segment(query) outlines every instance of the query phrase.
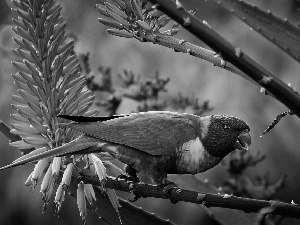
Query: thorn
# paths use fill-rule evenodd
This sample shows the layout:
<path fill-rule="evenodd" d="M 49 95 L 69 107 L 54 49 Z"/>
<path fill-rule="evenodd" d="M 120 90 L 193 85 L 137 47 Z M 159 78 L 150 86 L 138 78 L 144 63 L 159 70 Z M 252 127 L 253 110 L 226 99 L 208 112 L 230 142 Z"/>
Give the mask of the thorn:
<path fill-rule="evenodd" d="M 263 84 L 265 85 L 270 83 L 271 82 L 273 78 L 271 77 L 270 77 L 263 75 L 263 78 L 262 79 L 258 81 L 258 83 Z"/>
<path fill-rule="evenodd" d="M 195 15 L 195 14 L 197 11 L 197 9 L 195 8 L 193 9 L 192 9 L 188 11 L 191 15 Z"/>
<path fill-rule="evenodd" d="M 228 195 L 230 194 L 224 194 L 223 198 L 230 198 L 234 196 L 232 194 Z"/>
<path fill-rule="evenodd" d="M 276 201 L 272 200 L 269 201 L 271 207 L 276 207 L 276 206 L 278 203 Z"/>
<path fill-rule="evenodd" d="M 235 48 L 235 54 L 239 59 L 241 57 L 243 53 L 241 49 L 239 48 Z"/>
<path fill-rule="evenodd" d="M 191 25 L 191 18 L 189 17 L 183 17 L 184 23 L 183 21 L 183 26 L 185 26 L 186 27 Z"/>
<path fill-rule="evenodd" d="M 151 7 L 154 9 L 158 9 L 159 8 L 159 4 L 155 4 Z"/>
<path fill-rule="evenodd" d="M 221 66 L 224 67 L 226 66 L 226 61 L 222 59 L 221 60 Z"/>
<path fill-rule="evenodd" d="M 180 46 L 181 45 L 185 42 L 186 42 L 186 41 L 182 39 L 180 40 L 179 41 Z"/>
<path fill-rule="evenodd" d="M 208 23 L 207 21 L 203 20 L 203 24 L 209 28 L 212 29 L 212 28 Z"/>
<path fill-rule="evenodd" d="M 191 55 L 191 49 L 188 48 L 187 50 L 187 54 Z"/>
<path fill-rule="evenodd" d="M 266 95 L 266 89 L 262 87 L 261 87 L 260 91 L 261 93 L 265 93 Z"/>
<path fill-rule="evenodd" d="M 296 204 L 292 199 L 291 204 L 294 205 L 299 205 L 297 204 Z"/>
<path fill-rule="evenodd" d="M 207 202 L 203 201 L 206 198 L 206 194 L 203 193 L 198 193 L 198 195 L 197 195 L 197 201 L 202 202 L 202 205 L 203 203 L 205 204 Z M 205 203 L 204 202 L 205 202 Z"/>
<path fill-rule="evenodd" d="M 176 7 L 178 10 L 183 9 L 183 6 L 179 0 L 176 0 Z"/>

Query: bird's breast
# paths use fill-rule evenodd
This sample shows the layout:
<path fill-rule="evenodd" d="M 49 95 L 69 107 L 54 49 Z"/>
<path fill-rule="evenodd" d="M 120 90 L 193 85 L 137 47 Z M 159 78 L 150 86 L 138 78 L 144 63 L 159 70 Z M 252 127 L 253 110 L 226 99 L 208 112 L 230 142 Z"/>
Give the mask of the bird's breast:
<path fill-rule="evenodd" d="M 220 159 L 210 155 L 209 154 L 205 149 L 199 137 L 196 138 L 185 143 L 179 148 L 177 150 L 177 165 L 178 173 L 185 174 L 194 174 L 206 171 L 216 165 L 220 162 Z"/>

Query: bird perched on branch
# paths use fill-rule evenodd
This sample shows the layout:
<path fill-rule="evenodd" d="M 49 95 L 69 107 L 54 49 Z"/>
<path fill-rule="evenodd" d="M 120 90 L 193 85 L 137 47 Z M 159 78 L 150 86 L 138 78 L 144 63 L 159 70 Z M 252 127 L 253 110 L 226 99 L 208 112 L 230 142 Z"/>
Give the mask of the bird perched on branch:
<path fill-rule="evenodd" d="M 167 180 L 167 174 L 194 174 L 203 172 L 217 165 L 224 157 L 235 149 L 244 150 L 248 150 L 251 143 L 250 130 L 249 126 L 242 120 L 235 117 L 219 115 L 213 115 L 205 117 L 201 117 L 190 114 L 182 114 L 174 112 L 146 112 L 108 117 L 87 117 L 62 115 L 58 117 L 73 121 L 66 126 L 83 133 L 82 135 L 70 142 L 57 148 L 42 152 L 36 150 L 18 159 L 12 164 L 2 168 L 0 170 L 27 163 L 36 161 L 43 158 L 73 154 L 81 154 L 102 152 L 106 152 L 118 159 L 123 163 L 127 164 L 126 171 L 132 178 L 137 178 L 136 173 L 142 172 L 151 179 L 155 184 L 166 185 L 172 183 Z"/>

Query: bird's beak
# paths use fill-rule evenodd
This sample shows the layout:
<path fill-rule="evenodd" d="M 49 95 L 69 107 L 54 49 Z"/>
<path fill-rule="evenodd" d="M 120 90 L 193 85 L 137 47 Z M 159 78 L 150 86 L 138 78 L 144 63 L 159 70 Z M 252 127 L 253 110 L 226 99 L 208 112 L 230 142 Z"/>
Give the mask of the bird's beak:
<path fill-rule="evenodd" d="M 251 143 L 251 137 L 249 131 L 247 131 L 249 130 L 245 131 L 241 134 L 238 136 L 237 140 L 234 145 L 235 149 L 244 150 L 249 150 Z"/>

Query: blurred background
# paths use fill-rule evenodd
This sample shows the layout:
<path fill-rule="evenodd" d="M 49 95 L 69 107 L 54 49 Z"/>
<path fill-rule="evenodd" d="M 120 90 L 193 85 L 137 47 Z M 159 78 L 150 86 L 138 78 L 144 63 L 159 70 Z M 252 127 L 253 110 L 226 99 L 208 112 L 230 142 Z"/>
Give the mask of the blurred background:
<path fill-rule="evenodd" d="M 300 172 L 300 155 L 299 150 L 300 141 L 299 136 L 300 120 L 295 116 L 289 116 L 283 119 L 272 131 L 262 138 L 259 137 L 277 115 L 287 110 L 286 107 L 272 98 L 261 93 L 258 87 L 236 75 L 214 66 L 209 63 L 182 53 L 176 53 L 170 49 L 148 43 L 142 43 L 134 39 L 117 38 L 106 33 L 106 27 L 96 20 L 100 16 L 95 9 L 96 0 L 63 0 L 62 5 L 62 14 L 68 25 L 68 30 L 77 34 L 79 39 L 75 48 L 78 53 L 90 53 L 91 70 L 96 71 L 98 66 L 111 67 L 113 74 L 122 73 L 123 69 L 131 70 L 144 78 L 152 76 L 157 70 L 162 78 L 167 77 L 171 79 L 166 87 L 169 91 L 160 96 L 167 101 L 180 92 L 185 95 L 195 96 L 201 101 L 209 100 L 210 104 L 214 109 L 210 114 L 225 114 L 239 117 L 246 121 L 251 127 L 252 144 L 251 152 L 261 151 L 267 158 L 258 165 L 245 171 L 250 177 L 268 172 L 270 176 L 270 183 L 275 182 L 283 175 L 287 175 L 286 187 L 278 193 L 277 198 L 283 201 L 300 203 Z M 300 64 L 292 59 L 247 26 L 211 1 L 187 0 L 182 0 L 183 4 L 189 9 L 197 8 L 196 16 L 207 21 L 214 29 L 232 43 L 242 49 L 264 67 L 299 91 L 300 83 Z M 54 203 L 50 203 L 45 214 L 41 214 L 41 195 L 38 189 L 33 192 L 23 184 L 33 169 L 33 165 L 28 165 L 0 172 L 0 224 L 81 224 L 75 198 L 69 197 L 63 204 L 59 217 L 54 216 Z M 14 58 L 10 49 L 16 47 L 12 39 L 13 34 L 11 27 L 10 1 L 0 0 L 0 119 L 9 124 L 12 122 L 9 115 L 13 112 L 10 106 L 12 102 L 11 95 L 16 92 L 11 74 L 15 72 L 10 62 Z M 189 203 L 180 203 L 173 205 L 166 200 L 154 199 L 140 199 L 136 204 L 141 206 L 145 209 L 178 224 L 198 224 L 202 222 L 214 224 L 203 212 L 201 208 Z M 296 25 L 300 20 L 296 0 L 247 0 L 265 10 L 269 10 L 281 18 L 287 18 Z M 8 139 L 0 132 L 0 166 L 8 164 L 21 155 L 18 150 L 8 147 Z M 228 175 L 223 166 L 219 165 L 211 170 L 195 176 L 202 178 L 206 178 L 218 188 Z M 177 180 L 182 188 L 200 191 L 195 183 L 188 182 L 189 176 L 179 176 L 172 176 L 171 180 Z M 131 100 L 124 100 L 117 113 L 127 113 L 136 109 L 136 103 Z M 177 37 L 201 46 L 206 46 L 182 28 Z M 88 212 L 87 224 L 102 224 L 92 212 Z M 300 224 L 299 220 L 284 219 L 281 224 Z M 117 83 L 117 75 L 113 77 Z"/>

